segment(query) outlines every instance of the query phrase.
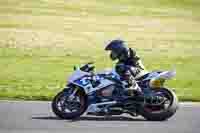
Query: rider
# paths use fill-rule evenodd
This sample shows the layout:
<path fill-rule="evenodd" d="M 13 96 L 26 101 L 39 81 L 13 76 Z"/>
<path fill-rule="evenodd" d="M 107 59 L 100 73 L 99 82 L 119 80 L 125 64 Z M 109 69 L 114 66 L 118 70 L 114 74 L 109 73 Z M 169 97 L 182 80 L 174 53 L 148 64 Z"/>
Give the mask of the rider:
<path fill-rule="evenodd" d="M 141 61 L 140 57 L 137 55 L 135 50 L 127 47 L 125 41 L 118 39 L 117 40 L 113 40 L 108 44 L 107 45 L 105 49 L 107 51 L 111 51 L 110 56 L 110 57 L 114 62 L 114 60 L 118 60 L 118 61 L 115 67 L 116 71 L 120 76 L 121 80 L 126 82 L 127 84 L 127 89 L 128 95 L 133 96 L 131 95 L 143 93 L 142 92 L 140 88 L 137 84 L 135 80 L 135 78 L 141 77 L 142 75 L 146 74 L 146 71 L 144 66 Z"/>

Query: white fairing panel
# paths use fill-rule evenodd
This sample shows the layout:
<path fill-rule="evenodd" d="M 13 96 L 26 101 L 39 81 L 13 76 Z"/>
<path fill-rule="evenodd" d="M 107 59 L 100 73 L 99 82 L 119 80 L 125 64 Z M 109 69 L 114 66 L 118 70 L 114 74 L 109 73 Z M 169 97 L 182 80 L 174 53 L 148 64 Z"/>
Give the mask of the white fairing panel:
<path fill-rule="evenodd" d="M 111 81 L 106 79 L 102 79 L 100 82 L 102 83 L 98 86 L 96 88 L 100 89 L 110 85 L 115 83 Z"/>
<path fill-rule="evenodd" d="M 115 83 L 107 79 L 101 78 L 100 79 L 100 83 L 97 87 L 93 88 L 91 84 L 84 85 L 84 82 L 82 81 L 86 81 L 83 79 L 79 80 L 81 81 L 81 83 L 79 83 L 75 82 L 75 81 L 84 76 L 88 75 L 88 76 L 92 74 L 79 70 L 76 71 L 69 77 L 68 82 L 71 83 L 75 84 L 84 88 L 84 89 L 87 94 L 100 89 L 110 85 Z M 112 71 L 108 72 L 110 73 L 114 72 Z"/>
<path fill-rule="evenodd" d="M 90 75 L 91 74 L 80 70 L 77 70 L 69 77 L 68 82 L 71 83 L 72 83 L 79 78 L 80 78 L 86 75 Z"/>
<path fill-rule="evenodd" d="M 109 80 L 104 79 L 99 82 L 101 82 L 100 85 L 99 85 L 96 87 L 95 88 L 91 87 L 90 87 L 89 91 L 87 88 L 86 91 L 85 89 L 86 93 L 90 93 L 98 90 L 105 87 L 110 85 L 115 83 Z"/>
<path fill-rule="evenodd" d="M 173 71 L 165 71 L 159 74 L 154 78 L 157 79 L 167 79 L 165 80 L 170 79 L 176 75 L 176 70 L 171 70 Z"/>

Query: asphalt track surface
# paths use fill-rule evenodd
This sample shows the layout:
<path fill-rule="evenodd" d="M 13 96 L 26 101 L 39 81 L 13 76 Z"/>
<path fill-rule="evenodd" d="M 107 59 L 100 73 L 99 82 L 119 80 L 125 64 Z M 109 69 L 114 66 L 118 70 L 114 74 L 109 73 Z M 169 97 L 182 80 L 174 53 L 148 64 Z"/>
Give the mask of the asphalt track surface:
<path fill-rule="evenodd" d="M 83 116 L 79 119 L 73 121 L 67 120 L 60 120 L 52 113 L 50 103 L 48 102 L 24 102 L 4 101 L 0 101 L 0 133 L 200 133 L 200 104 L 181 104 L 179 109 L 173 117 L 167 121 L 159 122 L 146 121 L 141 117 L 133 118 L 128 115 L 118 116 L 107 118 L 91 116 Z"/>

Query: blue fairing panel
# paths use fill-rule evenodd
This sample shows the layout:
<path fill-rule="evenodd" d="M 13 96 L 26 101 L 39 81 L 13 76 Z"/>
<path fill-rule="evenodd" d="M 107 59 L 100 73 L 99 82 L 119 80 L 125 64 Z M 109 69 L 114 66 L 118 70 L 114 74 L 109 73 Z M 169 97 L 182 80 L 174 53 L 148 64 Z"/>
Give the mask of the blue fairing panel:
<path fill-rule="evenodd" d="M 73 82 L 81 86 L 83 86 L 83 87 L 88 85 L 89 83 L 90 85 L 90 81 L 89 80 L 85 78 L 80 78 L 82 79 L 79 79 Z"/>

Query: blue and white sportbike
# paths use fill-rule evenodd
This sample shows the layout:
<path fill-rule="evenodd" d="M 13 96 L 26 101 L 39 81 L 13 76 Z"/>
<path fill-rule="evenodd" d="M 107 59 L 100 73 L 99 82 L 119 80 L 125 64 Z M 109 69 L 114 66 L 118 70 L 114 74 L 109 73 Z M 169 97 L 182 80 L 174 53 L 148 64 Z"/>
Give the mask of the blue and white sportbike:
<path fill-rule="evenodd" d="M 68 82 L 65 88 L 55 96 L 52 102 L 52 109 L 55 114 L 60 118 L 65 119 L 74 119 L 79 117 L 84 114 L 90 115 L 101 116 L 107 116 L 120 115 L 124 113 L 130 114 L 131 116 L 135 116 L 142 115 L 146 120 L 157 121 L 162 121 L 168 119 L 173 116 L 178 108 L 178 101 L 177 97 L 173 91 L 169 89 L 164 86 L 164 82 L 169 79 L 175 76 L 176 72 L 174 71 L 154 71 L 146 74 L 136 79 L 137 85 L 139 85 L 142 90 L 142 94 L 138 95 L 136 94 L 131 96 L 127 94 L 127 84 L 123 81 L 121 81 L 119 76 L 114 69 L 112 70 L 99 73 L 94 73 L 94 67 L 89 63 L 79 68 L 74 68 L 74 73 L 69 77 Z"/>

